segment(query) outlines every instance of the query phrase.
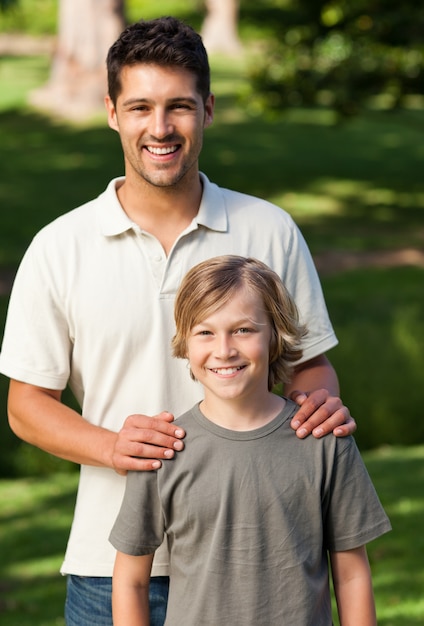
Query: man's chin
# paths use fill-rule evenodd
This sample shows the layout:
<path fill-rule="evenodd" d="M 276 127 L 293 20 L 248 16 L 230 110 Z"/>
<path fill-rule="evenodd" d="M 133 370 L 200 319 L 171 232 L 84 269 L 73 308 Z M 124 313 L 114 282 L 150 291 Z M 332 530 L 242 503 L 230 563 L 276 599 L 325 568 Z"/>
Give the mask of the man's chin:
<path fill-rule="evenodd" d="M 176 186 L 184 177 L 184 173 L 180 173 L 174 174 L 162 172 L 152 175 L 144 173 L 141 173 L 142 178 L 149 184 L 155 187 L 160 188 L 171 188 Z"/>

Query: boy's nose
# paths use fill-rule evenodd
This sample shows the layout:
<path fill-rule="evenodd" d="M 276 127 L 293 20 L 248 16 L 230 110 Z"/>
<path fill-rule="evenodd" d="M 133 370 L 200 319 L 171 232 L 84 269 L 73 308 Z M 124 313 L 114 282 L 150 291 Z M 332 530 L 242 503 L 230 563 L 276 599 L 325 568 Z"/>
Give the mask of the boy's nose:
<path fill-rule="evenodd" d="M 217 352 L 217 356 L 222 359 L 228 358 L 235 355 L 237 351 L 235 347 L 231 338 L 226 335 L 223 335 L 218 338 Z"/>

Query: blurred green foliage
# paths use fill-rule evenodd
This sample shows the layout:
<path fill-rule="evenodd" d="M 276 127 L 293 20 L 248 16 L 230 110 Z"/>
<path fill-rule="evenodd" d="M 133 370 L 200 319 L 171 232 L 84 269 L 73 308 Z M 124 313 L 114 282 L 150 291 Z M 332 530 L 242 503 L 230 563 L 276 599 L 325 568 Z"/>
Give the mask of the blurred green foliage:
<path fill-rule="evenodd" d="M 408 0 L 401 3 L 389 0 L 281 0 L 240 0 L 239 29 L 251 57 L 249 74 L 250 85 L 245 95 L 245 105 L 258 114 L 265 111 L 276 112 L 292 107 L 318 105 L 330 106 L 343 118 L 357 114 L 362 107 L 369 105 L 386 108 L 395 108 L 406 105 L 423 107 L 424 101 L 424 5 Z M 31 34 L 55 34 L 57 27 L 58 0 L 0 0 L 1 13 L 0 32 L 19 31 Z M 205 4 L 200 0 L 162 0 L 160 6 L 151 0 L 125 0 L 126 19 L 133 21 L 142 18 L 148 19 L 165 14 L 174 14 L 190 22 L 195 28 L 200 29 L 205 13 Z"/>
<path fill-rule="evenodd" d="M 343 117 L 355 115 L 363 105 L 372 104 L 387 108 L 395 108 L 412 101 L 423 104 L 423 100 L 416 97 L 424 94 L 424 5 L 410 0 L 400 3 L 393 0 L 301 0 L 291 1 L 265 0 L 259 3 L 241 0 L 241 19 L 264 25 L 266 33 L 250 71 L 251 85 L 249 100 L 251 106 L 260 112 L 267 110 L 277 111 L 289 107 L 304 105 L 330 105 Z"/>
<path fill-rule="evenodd" d="M 0 11 L 0 32 L 14 33 L 13 32 L 25 33 L 29 35 L 51 35 L 56 33 L 57 24 L 58 0 L 0 0 L 2 11 Z"/>
<path fill-rule="evenodd" d="M 58 8 L 60 0 L 0 0 L 0 32 L 16 32 L 34 35 L 55 35 L 57 30 Z M 181 18 L 189 21 L 195 28 L 199 28 L 204 15 L 204 11 L 201 0 L 161 0 L 160 4 L 155 0 L 125 0 L 125 11 L 127 19 L 130 22 L 143 18 L 148 19 L 162 15 L 177 15 Z"/>

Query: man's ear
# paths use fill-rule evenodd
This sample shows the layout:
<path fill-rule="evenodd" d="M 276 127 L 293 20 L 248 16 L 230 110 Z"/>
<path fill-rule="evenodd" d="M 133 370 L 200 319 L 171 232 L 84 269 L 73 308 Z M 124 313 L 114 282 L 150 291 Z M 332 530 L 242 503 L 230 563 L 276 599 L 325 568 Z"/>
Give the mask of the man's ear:
<path fill-rule="evenodd" d="M 210 93 L 205 103 L 205 109 L 204 128 L 208 127 L 212 124 L 214 115 L 215 98 L 214 94 Z"/>
<path fill-rule="evenodd" d="M 115 106 L 112 100 L 109 95 L 106 95 L 104 100 L 107 113 L 108 124 L 110 128 L 118 132 L 119 132 L 119 127 L 117 119 L 116 110 Z"/>

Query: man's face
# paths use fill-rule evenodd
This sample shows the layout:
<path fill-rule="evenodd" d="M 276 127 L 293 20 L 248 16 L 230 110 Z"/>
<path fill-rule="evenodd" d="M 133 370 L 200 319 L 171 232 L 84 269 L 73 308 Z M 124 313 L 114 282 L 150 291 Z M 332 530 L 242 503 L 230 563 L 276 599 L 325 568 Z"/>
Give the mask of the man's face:
<path fill-rule="evenodd" d="M 196 87 L 195 74 L 177 67 L 166 67 L 150 64 L 139 64 L 132 66 L 124 66 L 121 76 L 122 87 L 115 106 L 107 96 L 106 103 L 109 126 L 119 133 L 124 153 L 127 179 L 137 175 L 155 187 L 170 187 L 176 185 L 187 176 L 198 176 L 198 159 L 202 146 L 204 129 L 212 123 L 214 99 L 211 94 L 205 104 Z"/>

